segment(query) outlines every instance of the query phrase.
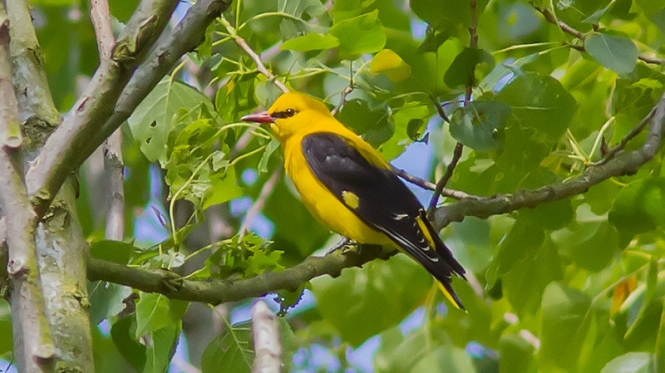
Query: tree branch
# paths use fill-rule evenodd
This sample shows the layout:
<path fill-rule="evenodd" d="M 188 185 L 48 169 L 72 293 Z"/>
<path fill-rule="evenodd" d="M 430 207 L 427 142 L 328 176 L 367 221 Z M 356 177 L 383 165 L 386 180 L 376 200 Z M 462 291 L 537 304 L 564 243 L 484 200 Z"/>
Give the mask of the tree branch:
<path fill-rule="evenodd" d="M 480 200 L 465 200 L 437 209 L 434 221 L 435 228 L 440 229 L 455 221 L 461 221 L 467 216 L 472 216 L 484 218 L 494 215 L 507 213 L 525 207 L 534 207 L 543 203 L 555 201 L 586 192 L 589 188 L 612 177 L 636 173 L 640 167 L 650 161 L 660 150 L 665 132 L 665 94 L 663 94 L 655 109 L 647 139 L 640 148 L 634 151 L 619 154 L 602 165 L 587 168 L 582 174 L 570 180 L 542 187 L 535 190 L 527 190 L 519 191 L 513 194 L 500 195 Z"/>
<path fill-rule="evenodd" d="M 216 304 L 241 300 L 253 297 L 258 297 L 281 289 L 296 290 L 302 284 L 316 277 L 324 275 L 338 276 L 342 269 L 355 266 L 361 266 L 365 263 L 376 258 L 379 252 L 364 247 L 360 253 L 354 250 L 349 250 L 344 252 L 336 251 L 324 257 L 310 257 L 301 263 L 277 273 L 269 271 L 255 277 L 243 280 L 234 281 L 222 280 L 207 280 L 201 281 L 184 279 L 180 276 L 172 272 L 164 270 L 149 270 L 133 268 L 90 257 L 88 264 L 88 274 L 91 281 L 101 280 L 128 286 L 139 290 L 164 294 L 170 298 Z"/>
<path fill-rule="evenodd" d="M 110 59 L 100 61 L 100 65 L 93 77 L 89 86 L 70 111 L 61 125 L 47 140 L 43 148 L 26 173 L 26 182 L 29 195 L 39 216 L 44 214 L 66 177 L 90 155 L 82 151 L 99 130 L 99 123 L 110 117 L 114 111 L 116 101 L 129 80 L 135 68 L 141 61 L 170 19 L 170 15 L 177 4 L 179 0 L 143 0 L 126 25 L 113 48 Z"/>
<path fill-rule="evenodd" d="M 40 283 L 35 244 L 35 228 L 38 221 L 28 198 L 24 184 L 13 160 L 18 153 L 13 148 L 20 146 L 20 141 L 11 143 L 11 148 L 7 143 L 7 138 L 3 138 L 4 143 L 0 145 L 0 210 L 5 217 L 3 232 L 5 237 L 8 251 L 7 260 L 7 269 L 12 281 L 10 304 L 11 304 L 14 351 L 18 368 L 22 372 L 39 372 L 46 371 L 46 367 L 52 363 L 55 353 L 55 348 L 45 313 L 45 302 Z M 9 56 L 9 29 L 4 6 L 0 3 L 0 98 L 0 133 L 7 135 L 18 129 L 9 126 L 18 126 L 16 100 L 11 82 L 11 72 Z"/>
<path fill-rule="evenodd" d="M 60 124 L 60 115 L 56 109 L 50 91 L 46 74 L 43 68 L 44 63 L 41 51 L 32 22 L 27 2 L 23 0 L 5 0 L 8 17 L 11 23 L 11 32 L 12 36 L 10 45 L 14 91 L 19 105 L 19 121 L 24 125 L 27 121 L 29 126 L 47 130 L 40 131 L 42 136 L 47 136 L 52 128 Z M 25 150 L 34 151 L 37 144 L 28 143 Z"/>

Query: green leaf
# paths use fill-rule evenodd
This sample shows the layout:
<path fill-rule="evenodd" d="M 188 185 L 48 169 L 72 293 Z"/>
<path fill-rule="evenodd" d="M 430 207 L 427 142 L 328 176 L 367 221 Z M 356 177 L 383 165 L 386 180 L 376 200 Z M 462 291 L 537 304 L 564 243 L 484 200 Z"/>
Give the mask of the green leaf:
<path fill-rule="evenodd" d="M 179 109 L 184 108 L 191 110 L 201 105 L 208 106 L 209 110 L 213 112 L 212 105 L 205 95 L 185 84 L 177 81 L 171 82 L 168 76 L 163 79 L 141 103 L 128 119 L 128 124 L 134 138 L 140 142 L 140 149 L 150 162 L 158 160 L 162 162 L 166 162 L 166 144 L 168 135 L 171 130 L 172 119 Z"/>
<path fill-rule="evenodd" d="M 122 356 L 136 371 L 140 372 L 144 369 L 146 361 L 146 346 L 138 342 L 134 335 L 133 330 L 136 326 L 134 317 L 124 317 L 126 318 L 121 318 L 112 325 L 110 335 L 118 351 Z"/>
<path fill-rule="evenodd" d="M 378 147 L 386 141 L 389 140 L 394 133 L 394 128 L 390 122 L 390 115 L 386 106 L 371 107 L 369 102 L 359 99 L 352 99 L 347 101 L 337 115 L 337 119 L 356 133 L 360 135 L 374 147 Z"/>
<path fill-rule="evenodd" d="M 651 231 L 659 227 L 665 226 L 665 178 L 660 177 L 644 179 L 634 182 L 622 189 L 618 194 L 610 211 L 608 216 L 609 222 L 613 224 L 622 234 L 626 239 L 631 239 L 634 235 Z"/>
<path fill-rule="evenodd" d="M 426 372 L 431 373 L 473 373 L 477 371 L 471 358 L 463 349 L 455 347 L 451 345 L 443 345 L 428 353 L 408 371 L 414 373 Z"/>
<path fill-rule="evenodd" d="M 372 12 L 338 22 L 330 29 L 330 33 L 339 40 L 339 53 L 341 58 L 352 60 L 364 53 L 372 53 L 377 52 L 383 48 L 386 42 L 386 36 L 381 23 L 378 18 L 378 9 Z"/>
<path fill-rule="evenodd" d="M 142 293 L 140 299 L 136 305 L 136 327 L 135 336 L 138 338 L 155 331 L 181 321 L 189 303 L 185 301 L 172 300 L 161 294 L 151 293 Z"/>
<path fill-rule="evenodd" d="M 553 235 L 553 238 L 560 248 L 562 255 L 567 256 L 571 259 L 579 266 L 591 272 L 597 272 L 606 268 L 619 250 L 619 235 L 616 229 L 609 223 L 605 220 L 599 221 L 579 222 L 575 225 L 567 227 Z"/>
<path fill-rule="evenodd" d="M 410 5 L 412 10 L 418 17 L 426 22 L 434 29 L 440 31 L 451 31 L 460 28 L 466 29 L 470 24 L 470 13 L 468 1 L 450 0 L 411 0 Z"/>
<path fill-rule="evenodd" d="M 357 346 L 369 337 L 398 323 L 418 306 L 432 284 L 431 278 L 424 269 L 404 255 L 399 254 L 386 261 L 373 261 L 360 268 L 345 269 L 337 279 L 326 276 L 318 277 L 312 280 L 313 290 L 316 300 L 317 308 L 324 318 L 335 326 L 343 340 Z M 349 304 L 355 305 L 349 308 Z"/>
<path fill-rule="evenodd" d="M 533 128 L 536 132 L 538 140 L 551 142 L 557 141 L 565 132 L 575 112 L 577 104 L 572 95 L 555 79 L 548 75 L 543 75 L 532 72 L 518 72 L 516 76 L 503 88 L 497 96 L 497 100 L 505 103 L 511 106 L 512 114 L 522 127 Z"/>
<path fill-rule="evenodd" d="M 411 73 L 411 67 L 401 59 L 400 55 L 389 49 L 384 49 L 377 53 L 370 63 L 370 71 L 373 73 L 382 73 L 388 77 L 392 81 L 401 81 L 409 77 Z"/>
<path fill-rule="evenodd" d="M 305 52 L 315 50 L 322 50 L 334 48 L 340 45 L 340 41 L 335 36 L 328 34 L 309 33 L 305 35 L 290 39 L 284 42 L 279 48 L 283 50 L 292 50 L 300 52 Z"/>
<path fill-rule="evenodd" d="M 398 326 L 387 330 L 380 334 L 381 338 L 381 344 L 374 357 L 374 362 L 377 372 L 386 373 L 398 373 L 409 372 L 412 367 L 421 359 L 426 355 L 428 351 L 427 347 L 431 340 L 431 336 L 425 334 L 422 329 L 404 336 Z M 444 332 L 435 330 L 433 333 L 436 337 Z"/>
<path fill-rule="evenodd" d="M 626 75 L 633 71 L 637 62 L 638 55 L 638 51 L 631 39 L 621 36 L 611 35 L 606 33 L 594 32 L 585 38 L 584 44 L 586 50 L 597 62 L 621 75 Z"/>
<path fill-rule="evenodd" d="M 128 263 L 131 255 L 135 249 L 133 244 L 111 240 L 102 240 L 100 241 L 93 241 L 90 245 L 90 253 L 91 257 L 123 265 Z"/>
<path fill-rule="evenodd" d="M 488 67 L 483 70 L 491 71 L 494 66 L 494 59 L 490 53 L 482 49 L 472 48 L 465 48 L 457 55 L 444 75 L 444 81 L 449 87 L 454 88 L 460 86 L 472 86 L 476 84 L 476 69 L 479 64 L 486 64 Z"/>
<path fill-rule="evenodd" d="M 487 151 L 492 149 L 501 147 L 503 130 L 506 125 L 511 109 L 508 105 L 495 101 L 474 101 L 465 107 L 456 109 L 451 117 L 450 130 L 451 134 L 456 140 L 473 149 L 479 151 Z"/>
<path fill-rule="evenodd" d="M 501 336 L 499 352 L 500 366 L 502 371 L 514 373 L 528 373 L 532 370 L 530 368 L 534 362 L 533 356 L 535 348 L 523 338 L 519 335 L 515 334 L 505 334 Z"/>
<path fill-rule="evenodd" d="M 656 371 L 652 367 L 652 361 L 651 354 L 644 352 L 630 352 L 617 357 L 605 365 L 601 371 L 601 373 L 652 373 Z"/>
<path fill-rule="evenodd" d="M 515 263 L 512 269 L 502 277 L 502 285 L 504 294 L 519 316 L 523 317 L 537 313 L 540 307 L 543 292 L 549 283 L 555 280 L 559 280 L 563 278 L 563 274 L 562 265 L 557 251 L 557 247 L 548 239 L 540 247 L 530 248 L 526 251 L 528 255 L 526 258 Z"/>
<path fill-rule="evenodd" d="M 237 373 L 247 373 L 251 372 L 252 363 L 254 359 L 254 354 L 251 343 L 251 332 L 249 323 L 244 323 L 226 328 L 224 334 L 219 336 L 211 341 L 205 349 L 201 358 L 201 363 L 202 373 L 232 372 Z"/>
<path fill-rule="evenodd" d="M 518 263 L 527 259 L 533 251 L 541 247 L 545 239 L 544 232 L 540 229 L 535 229 L 520 219 L 518 219 L 506 237 L 501 243 L 495 256 L 487 270 L 487 288 L 492 288 L 500 276 L 509 272 Z"/>
<path fill-rule="evenodd" d="M 556 282 L 547 285 L 543 295 L 542 307 L 541 342 L 541 363 L 555 365 L 567 371 L 575 371 L 574 367 L 581 349 L 588 324 L 583 322 L 591 302 L 587 296 L 576 289 L 570 288 Z"/>
<path fill-rule="evenodd" d="M 142 373 L 162 373 L 167 371 L 176 348 L 179 334 L 181 330 L 181 323 L 180 321 L 176 323 L 159 329 L 151 333 L 150 343 L 146 351 L 147 360 Z"/>
<path fill-rule="evenodd" d="M 211 206 L 224 203 L 243 195 L 243 189 L 238 184 L 236 178 L 236 174 L 233 168 L 226 168 L 225 172 L 216 172 L 210 175 L 210 184 L 204 195 L 202 203 L 202 209 L 205 210 Z"/>

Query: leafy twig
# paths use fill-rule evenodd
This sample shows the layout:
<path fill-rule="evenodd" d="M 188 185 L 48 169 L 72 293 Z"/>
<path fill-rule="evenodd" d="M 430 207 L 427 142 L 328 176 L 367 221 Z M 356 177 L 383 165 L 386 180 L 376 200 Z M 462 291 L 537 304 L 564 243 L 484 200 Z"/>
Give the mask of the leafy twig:
<path fill-rule="evenodd" d="M 236 43 L 255 63 L 259 72 L 265 76 L 275 84 L 281 91 L 285 93 L 289 91 L 289 90 L 284 83 L 276 79 L 276 78 L 265 66 L 262 61 L 260 56 L 248 45 L 244 38 L 240 37 L 237 33 L 235 29 L 227 20 L 222 17 L 219 21 L 227 30 L 227 31 L 231 37 Z"/>
<path fill-rule="evenodd" d="M 624 149 L 628 142 L 640 133 L 646 126 L 653 117 L 655 115 L 657 107 L 654 107 L 640 123 L 636 126 L 625 136 L 621 140 L 619 144 L 607 151 L 607 152 L 602 159 L 596 162 L 590 163 L 589 166 L 599 166 L 605 164 L 610 160 L 615 157 L 618 152 Z"/>
<path fill-rule="evenodd" d="M 558 26 L 562 31 L 575 37 L 581 40 L 585 39 L 586 35 L 580 31 L 570 26 L 564 22 L 557 19 L 555 15 L 547 8 L 541 8 L 534 6 L 535 9 L 542 14 L 547 21 L 553 24 Z M 639 54 L 638 59 L 646 63 L 651 64 L 655 64 L 660 65 L 665 64 L 665 59 Z M 585 51 L 584 46 L 578 45 L 571 45 L 571 47 L 576 49 L 580 51 Z"/>

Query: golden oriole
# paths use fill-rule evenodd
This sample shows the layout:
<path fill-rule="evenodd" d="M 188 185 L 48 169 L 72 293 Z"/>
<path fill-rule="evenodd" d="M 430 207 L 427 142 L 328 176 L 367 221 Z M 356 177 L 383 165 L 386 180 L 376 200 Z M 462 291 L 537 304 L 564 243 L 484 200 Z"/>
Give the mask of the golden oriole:
<path fill-rule="evenodd" d="M 389 164 L 378 151 L 334 118 L 326 106 L 320 101 L 303 94 L 290 92 L 280 96 L 267 112 L 243 116 L 241 120 L 250 122 L 270 124 L 271 130 L 283 146 L 286 172 L 292 180 L 308 210 L 323 224 L 335 232 L 359 243 L 382 245 L 401 249 L 418 262 L 440 283 L 440 288 L 449 300 L 459 309 L 465 309 L 451 286 L 451 276 L 454 274 L 464 278 L 465 271 L 442 241 L 428 220 L 422 206 L 414 195 L 392 170 Z"/>

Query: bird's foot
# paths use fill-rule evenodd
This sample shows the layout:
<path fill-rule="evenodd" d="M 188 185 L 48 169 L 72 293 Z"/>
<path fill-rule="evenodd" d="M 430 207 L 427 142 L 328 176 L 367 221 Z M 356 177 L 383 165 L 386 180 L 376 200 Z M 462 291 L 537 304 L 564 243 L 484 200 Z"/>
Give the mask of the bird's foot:
<path fill-rule="evenodd" d="M 360 248 L 356 243 L 348 238 L 345 237 L 339 242 L 329 249 L 326 253 L 326 255 L 329 255 L 337 251 L 341 251 L 341 254 L 346 254 L 350 252 L 350 251 L 359 250 Z"/>

